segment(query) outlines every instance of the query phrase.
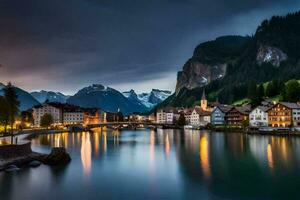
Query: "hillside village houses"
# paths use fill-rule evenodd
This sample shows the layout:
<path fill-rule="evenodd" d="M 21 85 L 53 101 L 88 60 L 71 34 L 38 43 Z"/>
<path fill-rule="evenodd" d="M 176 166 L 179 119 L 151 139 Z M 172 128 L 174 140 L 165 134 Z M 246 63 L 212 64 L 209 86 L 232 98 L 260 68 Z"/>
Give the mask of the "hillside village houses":
<path fill-rule="evenodd" d="M 249 117 L 249 114 L 251 110 L 251 106 L 249 105 L 245 105 L 247 106 L 237 107 L 232 107 L 225 115 L 225 120 L 227 125 L 236 126 L 243 126 L 243 123 L 248 121 Z"/>
<path fill-rule="evenodd" d="M 231 110 L 233 106 L 227 105 L 220 105 L 216 106 L 213 110 L 211 114 L 211 121 L 212 125 L 222 125 L 226 124 L 225 117 L 226 113 L 230 110 Z"/>
<path fill-rule="evenodd" d="M 299 104 L 295 103 L 284 102 L 280 102 L 276 104 L 268 109 L 268 126 L 271 127 L 290 127 L 294 126 L 295 127 L 299 127 L 300 125 L 300 108 Z"/>
<path fill-rule="evenodd" d="M 266 106 L 258 106 L 250 112 L 249 119 L 249 125 L 253 127 L 264 127 L 268 126 L 268 114 L 267 110 L 270 108 Z"/>
<path fill-rule="evenodd" d="M 175 125 L 181 115 L 185 115 L 186 124 L 194 128 L 205 127 L 209 124 L 216 126 L 231 126 L 242 127 L 249 123 L 249 127 L 258 128 L 262 127 L 277 128 L 281 128 L 300 127 L 300 107 L 299 103 L 281 102 L 275 104 L 270 101 L 263 101 L 261 105 L 253 108 L 249 105 L 243 106 L 235 106 L 219 104 L 218 102 L 209 104 L 206 98 L 205 91 L 203 91 L 202 97 L 199 105 L 198 105 L 193 108 L 171 108 L 171 107 L 157 110 L 156 115 L 141 115 L 136 113 L 129 115 L 126 119 L 129 121 L 154 122 L 158 124 Z M 119 113 L 113 113 L 105 112 L 99 109 L 93 108 L 81 108 L 81 107 L 68 104 L 48 102 L 43 103 L 33 107 L 32 112 L 35 127 L 39 127 L 41 122 L 41 118 L 47 113 L 53 117 L 54 125 L 62 125 L 66 126 L 76 124 L 84 125 L 95 124 L 102 122 L 120 121 L 124 120 L 123 115 Z"/>

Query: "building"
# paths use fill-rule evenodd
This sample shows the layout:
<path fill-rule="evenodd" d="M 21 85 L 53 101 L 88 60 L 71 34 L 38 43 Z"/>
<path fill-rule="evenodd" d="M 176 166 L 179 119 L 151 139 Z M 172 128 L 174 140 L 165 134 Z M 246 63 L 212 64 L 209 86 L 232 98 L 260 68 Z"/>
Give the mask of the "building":
<path fill-rule="evenodd" d="M 84 121 L 84 113 L 81 111 L 76 111 L 72 112 L 64 112 L 63 115 L 63 124 L 65 125 L 78 124 L 82 124 Z"/>
<path fill-rule="evenodd" d="M 81 107 L 69 104 L 58 103 L 50 102 L 46 102 L 44 103 L 33 107 L 33 114 L 34 124 L 36 127 L 40 127 L 41 118 L 47 113 L 51 115 L 54 121 L 53 125 L 66 125 L 82 124 L 86 125 L 91 124 L 97 124 L 106 120 L 106 113 L 96 108 L 81 108 Z"/>
<path fill-rule="evenodd" d="M 122 122 L 124 121 L 124 117 L 122 113 L 120 112 L 115 112 L 117 113 L 113 112 L 106 112 L 106 121 L 109 122 Z"/>
<path fill-rule="evenodd" d="M 63 117 L 62 121 L 64 125 L 81 124 L 83 124 L 84 120 L 84 112 L 82 108 L 81 107 L 69 104 L 62 104 L 61 109 L 62 109 Z"/>
<path fill-rule="evenodd" d="M 243 123 L 249 119 L 249 114 L 251 110 L 251 107 L 247 105 L 248 106 L 237 107 L 233 107 L 225 114 L 225 118 L 226 124 L 234 126 L 243 126 Z"/>
<path fill-rule="evenodd" d="M 299 127 L 300 125 L 300 107 L 298 103 L 297 105 L 298 107 L 293 108 L 293 115 L 292 113 L 293 117 L 293 126 L 295 127 Z"/>
<path fill-rule="evenodd" d="M 203 90 L 202 97 L 200 102 L 200 106 L 203 111 L 205 111 L 212 112 L 214 108 L 218 105 L 219 105 L 219 102 L 218 101 L 211 103 L 209 103 L 206 97 L 205 90 Z"/>
<path fill-rule="evenodd" d="M 210 124 L 210 121 L 211 113 L 207 111 L 205 111 L 198 107 L 197 107 L 193 109 L 190 119 L 190 125 L 195 126 L 206 126 L 209 122 Z"/>
<path fill-rule="evenodd" d="M 191 117 L 193 110 L 194 109 L 184 109 L 183 111 L 185 118 L 187 124 L 191 124 Z"/>
<path fill-rule="evenodd" d="M 107 113 L 99 109 L 95 108 L 85 108 L 84 111 L 84 118 L 83 123 L 85 126 L 88 125 L 94 124 L 98 124 L 102 122 L 106 122 L 107 120 Z"/>
<path fill-rule="evenodd" d="M 175 124 L 175 123 L 179 118 L 180 115 L 177 109 L 175 108 L 167 108 L 163 109 L 159 109 L 157 112 L 156 117 L 156 122 L 160 124 Z"/>
<path fill-rule="evenodd" d="M 46 102 L 44 103 L 33 107 L 33 112 L 34 126 L 40 127 L 41 119 L 46 113 L 51 115 L 53 119 L 54 125 L 62 124 L 63 120 L 63 114 L 62 105 L 64 104 L 58 103 Z"/>
<path fill-rule="evenodd" d="M 206 111 L 208 107 L 208 102 L 206 98 L 205 91 L 203 88 L 203 92 L 202 97 L 200 102 L 200 106 L 203 111 Z"/>
<path fill-rule="evenodd" d="M 268 114 L 268 123 L 269 127 L 284 127 L 299 126 L 300 124 L 300 107 L 299 105 L 295 103 L 283 102 L 279 102 L 271 107 L 267 110 Z"/>
<path fill-rule="evenodd" d="M 253 127 L 264 127 L 268 126 L 268 113 L 267 111 L 269 107 L 265 106 L 258 106 L 250 112 L 249 117 L 249 125 Z"/>
<path fill-rule="evenodd" d="M 213 109 L 213 110 L 211 114 L 211 123 L 214 125 L 224 125 L 226 123 L 225 120 L 225 116 L 227 112 L 231 109 L 232 109 L 233 106 L 227 105 L 219 105 L 217 106 Z"/>

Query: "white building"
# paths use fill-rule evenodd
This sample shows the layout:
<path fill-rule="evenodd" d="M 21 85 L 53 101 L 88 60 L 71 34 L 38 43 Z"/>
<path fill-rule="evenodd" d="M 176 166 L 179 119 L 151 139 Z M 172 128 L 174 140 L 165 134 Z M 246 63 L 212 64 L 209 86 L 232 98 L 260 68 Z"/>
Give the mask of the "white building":
<path fill-rule="evenodd" d="M 156 122 L 160 124 L 173 124 L 178 120 L 180 115 L 177 110 L 178 109 L 172 108 L 168 108 L 166 109 L 161 109 L 157 111 Z"/>
<path fill-rule="evenodd" d="M 63 125 L 76 124 L 82 124 L 84 121 L 84 113 L 81 109 L 80 107 L 68 104 L 57 103 L 51 102 L 46 102 L 44 103 L 33 107 L 33 111 L 34 125 L 39 128 L 41 121 L 41 119 L 46 113 L 51 115 L 53 119 L 54 125 L 65 124 Z"/>
<path fill-rule="evenodd" d="M 249 117 L 249 125 L 253 127 L 261 127 L 268 126 L 268 111 L 267 113 L 268 107 L 264 106 L 258 106 L 250 112 Z"/>
<path fill-rule="evenodd" d="M 300 109 L 299 105 L 297 103 L 298 107 L 296 107 L 292 109 L 293 115 L 293 126 L 296 127 L 300 127 Z"/>
<path fill-rule="evenodd" d="M 198 107 L 195 107 L 193 111 L 190 118 L 190 125 L 195 126 L 205 126 L 209 123 L 211 122 L 211 115 L 210 117 L 211 113 L 206 111 L 205 111 Z"/>
<path fill-rule="evenodd" d="M 194 109 L 186 109 L 182 112 L 184 112 L 185 119 L 187 124 L 191 124 L 191 118 L 193 110 Z"/>
<path fill-rule="evenodd" d="M 65 125 L 68 124 L 83 124 L 84 120 L 84 113 L 79 111 L 76 111 L 72 112 L 64 112 L 63 115 L 63 122 Z"/>
<path fill-rule="evenodd" d="M 55 103 L 44 103 L 33 107 L 33 113 L 34 125 L 36 126 L 40 126 L 41 119 L 46 113 L 51 115 L 53 119 L 54 124 L 58 124 L 62 123 L 62 113 L 61 104 Z"/>
<path fill-rule="evenodd" d="M 157 111 L 156 116 L 156 122 L 160 124 L 162 124 L 166 123 L 166 114 L 163 109 L 161 109 Z"/>

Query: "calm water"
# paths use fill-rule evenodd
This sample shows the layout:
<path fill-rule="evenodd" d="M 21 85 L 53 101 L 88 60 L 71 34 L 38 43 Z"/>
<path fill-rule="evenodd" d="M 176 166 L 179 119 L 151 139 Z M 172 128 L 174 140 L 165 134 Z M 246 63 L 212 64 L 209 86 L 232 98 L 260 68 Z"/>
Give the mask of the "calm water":
<path fill-rule="evenodd" d="M 98 199 L 271 199 L 275 198 L 282 199 L 298 199 L 300 186 L 300 138 L 289 138 L 269 136 L 252 136 L 235 133 L 222 133 L 199 131 L 160 130 L 156 132 L 147 130 L 127 131 L 118 132 L 100 129 L 92 133 L 68 133 L 52 135 L 42 135 L 32 140 L 33 150 L 41 152 L 49 152 L 52 146 L 65 146 L 72 156 L 72 162 L 64 168 L 52 168 L 43 165 L 36 169 L 29 168 L 13 173 L 0 173 L 0 199 L 22 200 L 27 199 L 33 200 Z"/>

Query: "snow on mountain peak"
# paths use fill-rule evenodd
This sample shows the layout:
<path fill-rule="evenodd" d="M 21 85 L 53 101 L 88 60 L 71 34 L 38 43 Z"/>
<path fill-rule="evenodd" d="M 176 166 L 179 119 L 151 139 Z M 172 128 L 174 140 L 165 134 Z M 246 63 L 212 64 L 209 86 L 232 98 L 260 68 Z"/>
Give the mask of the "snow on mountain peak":
<path fill-rule="evenodd" d="M 146 107 L 150 109 L 152 108 L 163 101 L 168 97 L 171 95 L 171 91 L 155 89 L 152 89 L 150 93 L 146 93 L 136 94 L 134 90 L 131 89 L 130 91 L 123 92 L 123 94 L 126 98 L 138 100 L 141 104 L 145 105 Z"/>

